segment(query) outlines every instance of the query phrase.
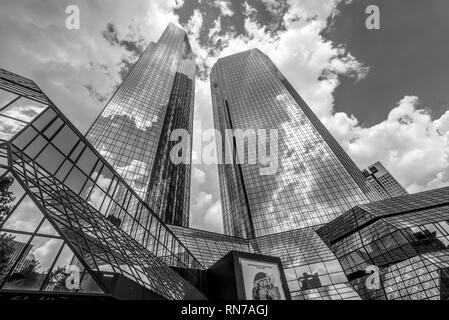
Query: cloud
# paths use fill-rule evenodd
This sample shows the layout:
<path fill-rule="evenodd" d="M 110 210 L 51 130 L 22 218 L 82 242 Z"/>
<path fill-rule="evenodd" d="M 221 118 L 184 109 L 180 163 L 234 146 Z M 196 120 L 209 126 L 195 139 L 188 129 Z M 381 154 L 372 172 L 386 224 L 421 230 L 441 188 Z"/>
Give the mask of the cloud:
<path fill-rule="evenodd" d="M 197 182 L 201 184 L 205 182 L 205 175 L 204 171 L 201 170 L 195 167 L 193 167 L 192 172 L 193 177 Z"/>
<path fill-rule="evenodd" d="M 404 96 L 390 112 L 387 119 L 371 127 L 364 127 L 359 125 L 356 117 L 349 117 L 343 113 L 338 113 L 324 122 L 359 166 L 365 168 L 376 160 L 380 160 L 411 193 L 443 186 L 449 184 L 449 136 L 448 132 L 449 124 L 448 111 L 438 119 L 433 120 L 429 112 L 425 109 L 419 107 L 419 99 L 415 96 Z"/>
<path fill-rule="evenodd" d="M 137 193 L 143 198 L 146 196 L 143 194 L 146 188 L 146 182 L 148 178 L 147 165 L 149 165 L 145 162 L 134 159 L 130 164 L 120 167 L 116 169 L 117 173 L 121 175 L 126 181 L 129 181 L 129 184 L 134 190 Z"/>
<path fill-rule="evenodd" d="M 198 41 L 198 39 L 203 22 L 203 17 L 200 11 L 198 10 L 194 10 L 194 12 L 192 16 L 187 25 L 186 30 L 189 36 L 192 37 Z"/>
<path fill-rule="evenodd" d="M 193 206 L 200 209 L 200 208 L 204 208 L 206 206 L 210 203 L 212 199 L 212 195 L 205 192 L 199 192 L 194 198 Z"/>
<path fill-rule="evenodd" d="M 222 226 L 221 209 L 221 204 L 220 200 L 213 200 L 214 198 L 212 194 L 202 191 L 193 195 L 193 202 L 191 206 L 191 211 L 195 213 L 191 217 L 190 227 L 194 228 L 203 229 L 216 232 L 223 232 Z"/>
<path fill-rule="evenodd" d="M 262 1 L 265 5 L 267 9 L 271 14 L 275 16 L 279 16 L 285 12 L 286 9 L 287 11 L 288 6 L 288 2 L 285 0 L 280 0 L 282 1 L 276 0 L 262 0 Z"/>
<path fill-rule="evenodd" d="M 221 213 L 222 210 L 221 205 L 221 201 L 216 201 L 213 205 L 208 208 L 204 217 L 205 225 L 207 226 L 208 230 L 215 232 L 223 233 L 223 225 Z"/>
<path fill-rule="evenodd" d="M 133 65 L 143 53 L 147 45 L 144 37 L 140 33 L 140 27 L 135 25 L 134 21 L 133 21 L 128 27 L 128 32 L 123 38 L 119 33 L 116 26 L 112 22 L 107 23 L 105 30 L 102 31 L 101 34 L 106 41 L 112 46 L 123 47 L 126 51 L 131 53 L 131 55 L 122 58 L 120 65 L 120 71 L 119 71 L 121 80 L 123 81 Z M 106 98 L 105 98 L 100 95 L 100 102 L 105 102 Z M 92 86 L 85 86 L 90 92 L 93 91 Z M 93 95 L 97 98 L 98 94 Z"/>
<path fill-rule="evenodd" d="M 214 5 L 220 9 L 222 15 L 227 16 L 233 16 L 234 14 L 230 7 L 232 6 L 231 2 L 228 0 L 215 0 Z"/>
<path fill-rule="evenodd" d="M 247 1 L 243 2 L 243 15 L 247 17 L 252 16 L 257 13 L 257 10 L 253 7 L 249 5 Z"/>
<path fill-rule="evenodd" d="M 42 272 L 46 272 L 50 268 L 54 258 L 62 244 L 62 241 L 59 239 L 49 238 L 45 238 L 41 237 L 36 239 L 31 243 L 34 247 L 34 250 L 31 252 L 39 263 L 39 268 Z"/>

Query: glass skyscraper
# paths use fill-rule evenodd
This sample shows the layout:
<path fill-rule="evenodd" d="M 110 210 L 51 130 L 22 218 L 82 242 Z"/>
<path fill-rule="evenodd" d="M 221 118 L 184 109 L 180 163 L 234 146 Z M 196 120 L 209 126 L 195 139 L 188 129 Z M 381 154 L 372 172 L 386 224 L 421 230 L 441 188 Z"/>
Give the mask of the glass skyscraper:
<path fill-rule="evenodd" d="M 366 169 L 362 171 L 363 174 L 374 189 L 381 195 L 382 199 L 386 199 L 399 196 L 407 195 L 408 193 L 406 190 L 394 177 L 380 162 L 376 162 L 376 163 L 370 166 Z"/>
<path fill-rule="evenodd" d="M 211 76 L 211 87 L 215 126 L 222 134 L 227 129 L 240 130 L 257 129 L 266 130 L 273 129 L 278 130 L 279 140 L 279 163 L 277 172 L 272 175 L 261 175 L 259 171 L 265 165 L 257 164 L 219 164 L 220 187 L 222 200 L 224 227 L 226 234 L 248 238 L 257 237 L 300 228 L 318 226 L 330 221 L 355 205 L 379 199 L 377 192 L 371 188 L 358 168 L 268 57 L 257 48 L 219 59 L 212 69 Z M 224 138 L 219 148 L 220 163 L 224 163 L 225 153 L 228 147 Z"/>
<path fill-rule="evenodd" d="M 169 157 L 171 148 L 176 142 L 170 142 L 170 133 L 175 129 L 186 129 L 190 134 L 192 131 L 196 65 L 186 32 L 172 24 L 169 24 L 157 43 L 150 44 L 89 130 L 86 137 L 102 155 L 137 193 L 166 223 L 182 226 L 188 226 L 189 216 L 190 176 L 190 166 L 182 164 L 174 166 Z"/>

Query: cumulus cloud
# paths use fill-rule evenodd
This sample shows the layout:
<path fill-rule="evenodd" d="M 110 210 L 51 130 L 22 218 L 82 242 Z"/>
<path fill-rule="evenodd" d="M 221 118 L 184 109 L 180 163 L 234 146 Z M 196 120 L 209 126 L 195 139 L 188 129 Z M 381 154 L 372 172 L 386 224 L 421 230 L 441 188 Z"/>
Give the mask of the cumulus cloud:
<path fill-rule="evenodd" d="M 380 160 L 410 192 L 415 192 L 444 186 L 449 183 L 449 137 L 448 133 L 449 123 L 448 111 L 438 119 L 433 120 L 429 112 L 425 109 L 419 107 L 419 99 L 415 96 L 404 96 L 390 112 L 386 120 L 371 127 L 364 127 L 359 125 L 356 117 L 349 117 L 343 113 L 338 113 L 324 121 L 325 123 L 360 167 L 365 167 L 371 164 L 376 160 Z"/>
<path fill-rule="evenodd" d="M 205 175 L 204 171 L 201 170 L 195 167 L 192 170 L 192 175 L 195 180 L 199 183 L 201 184 L 205 182 Z"/>
<path fill-rule="evenodd" d="M 278 1 L 280 0 L 262 0 L 262 1 L 265 5 L 268 11 L 272 14 L 276 16 L 278 16 L 282 13 L 283 13 L 286 8 L 288 4 L 286 0 Z"/>
<path fill-rule="evenodd" d="M 223 224 L 221 214 L 222 209 L 221 208 L 221 201 L 216 201 L 213 205 L 208 208 L 205 215 L 204 220 L 208 229 L 211 231 L 216 232 L 223 233 Z"/>
<path fill-rule="evenodd" d="M 234 15 L 234 13 L 231 8 L 232 5 L 230 1 L 228 0 L 216 0 L 214 3 L 214 5 L 220 9 L 222 15 L 226 16 L 230 16 Z"/>
<path fill-rule="evenodd" d="M 120 77 L 123 81 L 126 76 L 130 70 L 132 66 L 138 59 L 144 51 L 147 45 L 144 37 L 140 33 L 140 29 L 133 21 L 128 28 L 128 33 L 122 37 L 114 24 L 110 22 L 107 24 L 105 30 L 102 31 L 101 34 L 108 43 L 113 46 L 117 46 L 125 48 L 131 55 L 122 58 L 121 62 Z M 104 99 L 102 102 L 107 99 Z"/>
<path fill-rule="evenodd" d="M 191 227 L 195 228 L 204 229 L 211 231 L 218 232 L 223 232 L 221 213 L 221 204 L 220 200 L 215 200 L 212 194 L 202 191 L 201 191 L 192 196 L 193 200 L 191 206 L 191 212 L 194 212 L 195 214 L 191 216 Z"/>
<path fill-rule="evenodd" d="M 38 268 L 44 272 L 48 270 L 51 266 L 52 262 L 63 242 L 59 239 L 49 238 L 41 238 L 37 238 L 32 244 L 33 246 L 33 250 L 31 253 L 34 257 L 39 263 Z"/>

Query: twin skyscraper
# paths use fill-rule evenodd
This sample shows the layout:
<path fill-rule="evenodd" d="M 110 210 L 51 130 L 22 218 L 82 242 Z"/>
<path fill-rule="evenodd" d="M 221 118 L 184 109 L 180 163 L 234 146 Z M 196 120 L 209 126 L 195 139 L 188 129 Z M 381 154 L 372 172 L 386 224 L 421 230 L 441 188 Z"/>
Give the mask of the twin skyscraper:
<path fill-rule="evenodd" d="M 277 130 L 279 134 L 278 147 L 278 171 L 271 175 L 259 175 L 259 164 L 241 163 L 229 164 L 219 163 L 219 176 L 225 234 L 250 238 L 311 226 L 319 226 L 332 220 L 342 213 L 358 204 L 380 199 L 377 193 L 370 187 L 362 173 L 269 58 L 256 48 L 217 60 L 211 72 L 210 78 L 215 128 L 223 133 L 227 130 Z M 87 138 L 160 217 L 167 224 L 188 227 L 191 168 L 186 164 L 174 165 L 170 158 L 170 152 L 175 142 L 170 140 L 170 133 L 176 129 L 185 129 L 192 135 L 196 68 L 195 59 L 186 32 L 170 23 L 157 43 L 151 43 L 110 100 L 87 134 Z M 225 140 L 218 150 L 226 151 Z"/>

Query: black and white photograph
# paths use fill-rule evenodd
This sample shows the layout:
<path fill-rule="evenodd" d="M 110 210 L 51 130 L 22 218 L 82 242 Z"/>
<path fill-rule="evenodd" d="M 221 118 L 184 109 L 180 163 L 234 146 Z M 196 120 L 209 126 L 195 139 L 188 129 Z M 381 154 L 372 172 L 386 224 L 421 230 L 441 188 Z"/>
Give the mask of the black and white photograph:
<path fill-rule="evenodd" d="M 9 300 L 90 302 L 145 301 L 147 307 L 164 305 L 170 317 L 231 318 L 244 316 L 279 318 L 282 311 L 296 312 L 316 299 L 323 305 L 342 302 L 362 305 L 369 299 L 388 305 L 394 301 L 449 300 L 449 0 L 0 0 L 0 301 L 5 307 Z"/>

